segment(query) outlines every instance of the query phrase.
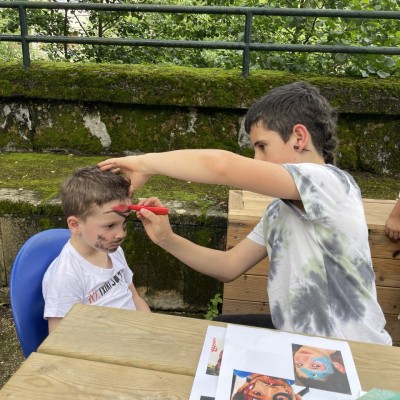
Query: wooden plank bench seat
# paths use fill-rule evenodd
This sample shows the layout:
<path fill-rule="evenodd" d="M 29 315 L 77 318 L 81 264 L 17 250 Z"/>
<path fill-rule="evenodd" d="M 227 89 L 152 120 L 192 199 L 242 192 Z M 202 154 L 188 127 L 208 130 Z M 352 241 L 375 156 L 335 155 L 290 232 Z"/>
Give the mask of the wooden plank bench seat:
<path fill-rule="evenodd" d="M 400 346 L 400 253 L 400 243 L 390 241 L 385 235 L 385 222 L 396 201 L 388 200 L 363 199 L 365 212 L 369 230 L 369 240 L 375 273 L 378 299 L 386 318 L 387 323 L 386 328 L 392 337 L 395 345 Z M 224 284 L 222 312 L 226 314 L 245 313 L 269 313 L 267 293 L 267 285 L 269 262 L 266 258 L 250 270 L 244 275 L 232 282 Z M 227 236 L 227 249 L 231 248 L 244 238 L 252 230 L 264 213 L 265 209 L 273 199 L 269 197 L 242 190 L 230 190 L 229 195 L 228 225 Z"/>

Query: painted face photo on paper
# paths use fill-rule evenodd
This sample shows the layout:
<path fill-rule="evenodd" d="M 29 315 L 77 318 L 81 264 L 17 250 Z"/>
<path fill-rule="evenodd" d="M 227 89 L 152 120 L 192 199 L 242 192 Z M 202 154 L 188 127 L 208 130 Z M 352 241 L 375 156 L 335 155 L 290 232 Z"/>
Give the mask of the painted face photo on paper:
<path fill-rule="evenodd" d="M 293 387 L 292 388 L 293 381 L 283 378 L 275 377 L 267 375 L 236 370 L 235 369 L 233 375 L 231 400 L 301 400 L 302 398 L 300 394 L 296 394 Z"/>
<path fill-rule="evenodd" d="M 295 376 L 295 383 L 299 385 L 317 389 L 347 394 L 351 394 L 351 392 L 342 356 L 340 351 L 330 349 L 318 348 L 310 346 L 297 344 L 292 344 L 293 361 L 293 365 Z"/>

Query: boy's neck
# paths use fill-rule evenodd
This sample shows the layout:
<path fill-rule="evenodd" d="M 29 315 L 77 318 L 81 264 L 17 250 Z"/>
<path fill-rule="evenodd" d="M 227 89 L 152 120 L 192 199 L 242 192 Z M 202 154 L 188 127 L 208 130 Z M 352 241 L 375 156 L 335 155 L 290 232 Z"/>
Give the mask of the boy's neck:
<path fill-rule="evenodd" d="M 301 155 L 301 161 L 298 162 L 305 163 L 313 163 L 322 165 L 325 164 L 325 160 L 324 159 L 320 154 L 315 151 L 303 151 Z"/>
<path fill-rule="evenodd" d="M 78 235 L 71 234 L 70 243 L 75 250 L 87 261 L 97 267 L 105 269 L 112 269 L 112 262 L 109 256 L 106 252 L 99 250 L 94 249 L 93 247 L 89 246 L 81 240 L 80 236 Z"/>

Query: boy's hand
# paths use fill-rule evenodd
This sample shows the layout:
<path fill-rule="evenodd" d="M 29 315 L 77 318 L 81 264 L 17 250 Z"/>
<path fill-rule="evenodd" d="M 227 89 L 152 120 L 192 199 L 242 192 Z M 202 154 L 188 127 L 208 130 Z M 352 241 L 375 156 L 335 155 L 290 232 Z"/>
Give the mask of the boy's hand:
<path fill-rule="evenodd" d="M 386 227 L 385 232 L 389 239 L 393 240 L 391 241 L 396 241 L 400 239 L 400 217 L 390 216 L 389 217 L 386 222 Z"/>
<path fill-rule="evenodd" d="M 152 241 L 156 244 L 162 247 L 162 243 L 167 241 L 169 237 L 173 235 L 169 220 L 167 215 L 157 215 L 150 211 L 146 209 L 142 209 L 137 212 L 137 216 L 142 222 L 147 234 Z M 161 201 L 155 197 L 145 199 L 141 199 L 138 203 L 139 205 L 164 207 Z"/>
<path fill-rule="evenodd" d="M 143 186 L 151 176 L 142 172 L 141 171 L 141 155 L 137 156 L 129 156 L 125 157 L 115 158 L 108 159 L 99 163 L 98 166 L 102 171 L 110 170 L 115 173 L 123 173 L 130 179 L 131 183 L 131 194 L 136 190 Z"/>

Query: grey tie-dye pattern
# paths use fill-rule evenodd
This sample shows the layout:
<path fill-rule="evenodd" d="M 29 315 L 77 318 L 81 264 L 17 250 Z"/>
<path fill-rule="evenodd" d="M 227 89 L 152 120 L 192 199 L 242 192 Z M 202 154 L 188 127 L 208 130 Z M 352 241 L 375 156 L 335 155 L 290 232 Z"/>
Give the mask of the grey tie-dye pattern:
<path fill-rule="evenodd" d="M 361 278 L 362 285 L 369 291 L 367 292 L 372 292 L 370 291 L 376 292 L 375 281 L 375 275 L 374 270 L 370 268 L 370 264 L 366 262 L 365 258 L 355 256 L 352 260 L 352 264 L 354 268 L 356 268 L 357 271 Z"/>
<path fill-rule="evenodd" d="M 321 288 L 326 287 L 326 282 L 323 280 L 321 275 L 314 272 L 310 272 L 308 279 L 311 284 L 302 287 L 297 290 L 296 294 L 293 298 L 292 302 L 293 312 L 293 325 L 296 331 L 307 332 L 311 326 L 324 336 L 331 336 L 334 331 L 332 325 L 330 313 L 327 313 L 327 304 L 329 304 L 329 297 Z M 307 315 L 307 319 L 303 317 Z"/>
<path fill-rule="evenodd" d="M 277 329 L 335 337 L 389 344 L 390 338 L 384 328 L 384 317 L 376 298 L 375 280 L 368 242 L 368 234 L 359 189 L 352 178 L 346 173 L 333 166 L 321 166 L 309 164 L 284 165 L 291 174 L 297 186 L 302 199 L 304 210 L 297 208 L 293 202 L 276 200 L 269 206 L 263 220 L 264 238 L 270 260 L 270 269 L 268 283 L 268 289 L 272 319 Z"/>
<path fill-rule="evenodd" d="M 360 295 L 363 291 L 362 286 L 359 281 L 358 271 L 354 269 L 350 259 L 345 258 L 345 252 L 342 246 L 342 242 L 338 237 L 337 233 L 333 233 L 329 239 L 322 241 L 324 252 L 323 258 L 327 277 L 328 286 L 331 302 L 330 304 L 332 312 L 337 318 L 344 321 L 353 320 L 363 320 L 366 310 Z"/>
<path fill-rule="evenodd" d="M 275 229 L 272 229 L 268 239 L 270 247 L 273 244 L 275 252 L 270 255 L 270 262 L 269 279 L 271 282 L 274 278 L 275 273 L 277 268 L 279 268 L 279 260 L 275 257 L 279 257 L 282 251 L 281 245 L 282 247 L 283 238 L 281 233 Z M 271 221 L 276 221 L 279 215 L 280 205 L 278 200 L 273 201 L 268 209 L 268 214 L 267 218 Z"/>
<path fill-rule="evenodd" d="M 276 327 L 283 326 L 284 324 L 285 319 L 284 318 L 284 314 L 281 308 L 280 307 L 279 303 L 276 303 L 271 309 L 271 314 L 274 326 Z"/>

